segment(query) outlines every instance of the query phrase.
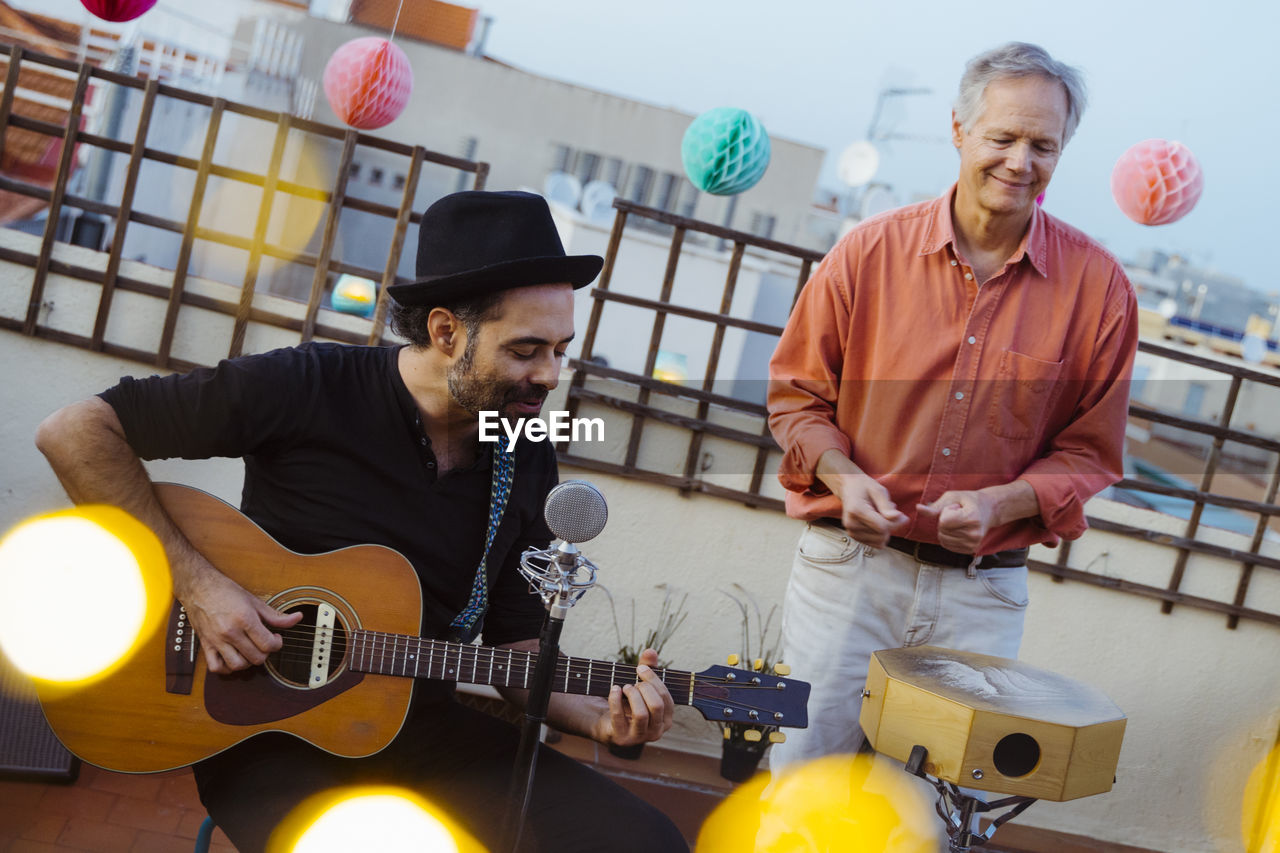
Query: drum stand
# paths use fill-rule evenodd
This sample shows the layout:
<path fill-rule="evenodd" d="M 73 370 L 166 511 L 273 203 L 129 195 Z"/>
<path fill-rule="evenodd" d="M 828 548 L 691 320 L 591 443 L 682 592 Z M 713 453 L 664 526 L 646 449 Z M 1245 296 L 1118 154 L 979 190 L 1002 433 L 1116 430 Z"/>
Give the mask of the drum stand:
<path fill-rule="evenodd" d="M 933 785 L 939 794 L 935 807 L 938 814 L 946 825 L 949 843 L 946 853 L 968 853 L 975 845 L 981 846 L 988 842 L 999 827 L 1028 808 L 1037 799 L 1021 796 L 1012 796 L 988 802 L 967 794 L 957 785 L 929 776 L 922 769 L 927 758 L 927 749 L 917 744 L 912 750 L 905 768 L 907 772 L 919 777 Z M 993 820 L 984 832 L 976 832 L 976 818 L 979 814 L 1001 809 L 1011 807 L 1008 811 Z"/>
<path fill-rule="evenodd" d="M 528 550 L 522 555 L 520 573 L 530 582 L 531 590 L 540 596 L 548 612 L 540 636 L 540 647 L 525 709 L 524 723 L 509 790 L 509 806 L 505 821 L 503 850 L 515 853 L 520 847 L 536 767 L 537 749 L 552 690 L 551 683 L 559 654 L 559 639 L 565 618 L 572 607 L 596 582 L 597 567 L 583 556 L 572 542 L 563 542 L 557 549 Z"/>

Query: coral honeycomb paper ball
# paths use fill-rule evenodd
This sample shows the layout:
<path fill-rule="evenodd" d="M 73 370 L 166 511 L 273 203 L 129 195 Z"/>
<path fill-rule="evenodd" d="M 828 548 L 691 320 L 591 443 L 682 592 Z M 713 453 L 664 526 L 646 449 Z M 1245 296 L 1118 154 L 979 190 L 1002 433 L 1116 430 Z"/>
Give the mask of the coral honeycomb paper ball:
<path fill-rule="evenodd" d="M 153 7 L 158 0 L 81 0 L 83 6 L 94 15 L 104 20 L 114 22 L 123 22 L 135 19 L 143 14 Z"/>
<path fill-rule="evenodd" d="M 323 87 L 330 105 L 341 121 L 357 129 L 372 129 L 382 127 L 398 117 L 406 105 L 412 90 L 412 71 L 408 58 L 401 48 L 382 37 L 363 37 L 345 43 L 330 57 L 323 75 Z"/>
<path fill-rule="evenodd" d="M 1112 172 L 1111 186 L 1114 199 L 1123 213 L 1136 222 L 1146 225 L 1161 225 L 1179 220 L 1195 206 L 1203 191 L 1203 175 L 1198 162 L 1187 147 L 1178 142 L 1152 139 L 1134 145 L 1119 158 Z"/>

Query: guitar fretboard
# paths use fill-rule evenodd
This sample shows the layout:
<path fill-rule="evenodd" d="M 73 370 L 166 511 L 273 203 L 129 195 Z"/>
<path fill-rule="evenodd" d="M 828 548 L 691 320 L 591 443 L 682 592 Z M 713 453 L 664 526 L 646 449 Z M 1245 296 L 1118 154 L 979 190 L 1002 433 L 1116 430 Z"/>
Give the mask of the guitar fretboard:
<path fill-rule="evenodd" d="M 351 632 L 349 664 L 354 671 L 526 689 L 530 687 L 537 659 L 536 653 L 362 630 Z M 613 684 L 631 684 L 637 681 L 636 667 L 623 663 L 561 656 L 557 661 L 551 687 L 556 692 L 606 697 Z M 676 704 L 692 705 L 696 674 L 688 671 L 655 669 Z"/>

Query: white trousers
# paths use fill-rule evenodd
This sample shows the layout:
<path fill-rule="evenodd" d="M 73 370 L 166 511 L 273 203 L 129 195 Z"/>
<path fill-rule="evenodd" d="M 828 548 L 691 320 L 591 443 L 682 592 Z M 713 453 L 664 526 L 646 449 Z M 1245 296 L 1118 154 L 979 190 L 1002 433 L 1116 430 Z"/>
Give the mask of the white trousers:
<path fill-rule="evenodd" d="M 770 766 L 775 773 L 789 765 L 836 753 L 854 753 L 862 746 L 863 734 L 857 722 L 871 654 L 876 650 L 925 644 L 1016 659 L 1028 600 L 1026 567 L 982 569 L 971 579 L 964 570 L 921 563 L 901 551 L 866 547 L 834 527 L 809 524 L 801 535 L 785 598 L 782 625 L 782 656 L 795 678 L 812 683 L 807 729 L 788 729 L 786 742 L 771 747 Z"/>

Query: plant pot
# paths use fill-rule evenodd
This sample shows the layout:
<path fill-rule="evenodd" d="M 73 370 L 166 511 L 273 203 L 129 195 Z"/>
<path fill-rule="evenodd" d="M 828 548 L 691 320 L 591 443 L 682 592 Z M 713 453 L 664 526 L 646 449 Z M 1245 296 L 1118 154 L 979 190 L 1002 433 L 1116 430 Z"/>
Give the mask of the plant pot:
<path fill-rule="evenodd" d="M 620 746 L 612 743 L 608 744 L 608 749 L 609 753 L 619 758 L 630 760 L 636 760 L 640 758 L 644 749 L 645 743 L 642 742 L 637 744 L 626 746 Z"/>
<path fill-rule="evenodd" d="M 751 742 L 734 737 L 723 741 L 720 774 L 723 778 L 735 782 L 744 782 L 754 775 L 765 750 L 769 744 L 767 740 Z"/>

